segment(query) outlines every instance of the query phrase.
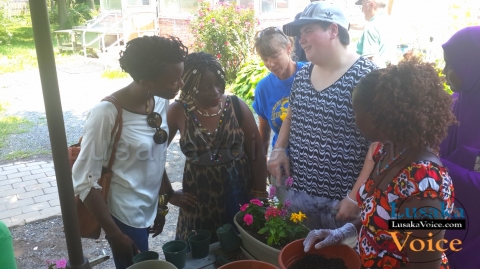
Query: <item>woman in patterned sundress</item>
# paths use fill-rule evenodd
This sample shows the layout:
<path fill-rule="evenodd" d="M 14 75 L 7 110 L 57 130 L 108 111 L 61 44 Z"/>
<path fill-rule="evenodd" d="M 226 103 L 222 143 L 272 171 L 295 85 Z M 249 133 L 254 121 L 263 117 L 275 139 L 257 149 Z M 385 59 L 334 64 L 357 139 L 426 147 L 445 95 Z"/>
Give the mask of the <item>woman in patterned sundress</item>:
<path fill-rule="evenodd" d="M 349 237 L 358 236 L 358 248 L 363 268 L 423 268 L 428 269 L 449 268 L 447 258 L 443 251 L 428 251 L 428 239 L 435 243 L 444 239 L 444 229 L 415 230 L 410 227 L 397 227 L 389 226 L 389 220 L 430 218 L 437 219 L 449 219 L 452 213 L 454 199 L 453 186 L 451 179 L 438 156 L 439 145 L 447 133 L 447 129 L 455 120 L 450 108 L 451 102 L 449 95 L 443 90 L 442 84 L 433 66 L 414 59 L 385 69 L 373 71 L 359 83 L 353 93 L 353 105 L 358 128 L 367 139 L 380 142 L 373 152 L 374 167 L 369 177 L 360 188 L 357 194 L 358 205 L 361 209 L 359 231 L 350 223 L 336 230 L 317 230 L 310 233 L 304 243 L 307 251 L 318 240 L 317 248 L 340 243 Z M 412 249 L 410 243 L 417 238 L 422 239 L 426 246 L 422 249 L 417 241 Z M 444 243 L 443 247 L 448 248 L 450 243 Z"/>
<path fill-rule="evenodd" d="M 211 243 L 218 241 L 216 231 L 222 224 L 233 223 L 234 215 L 240 210 L 240 205 L 246 203 L 253 197 L 267 198 L 266 179 L 267 175 L 265 155 L 262 149 L 262 142 L 252 113 L 246 104 L 241 100 L 233 96 L 225 95 L 225 74 L 221 66 L 213 55 L 201 52 L 189 54 L 186 59 L 183 77 L 185 84 L 182 90 L 179 100 L 171 105 L 168 112 L 169 137 L 171 142 L 178 129 L 180 133 L 180 146 L 183 153 L 186 157 L 182 186 L 182 190 L 176 191 L 169 202 L 180 207 L 176 236 L 179 240 L 187 240 L 187 234 L 193 230 L 200 229 L 209 230 L 212 236 Z M 235 98 L 239 103 L 235 109 Z"/>

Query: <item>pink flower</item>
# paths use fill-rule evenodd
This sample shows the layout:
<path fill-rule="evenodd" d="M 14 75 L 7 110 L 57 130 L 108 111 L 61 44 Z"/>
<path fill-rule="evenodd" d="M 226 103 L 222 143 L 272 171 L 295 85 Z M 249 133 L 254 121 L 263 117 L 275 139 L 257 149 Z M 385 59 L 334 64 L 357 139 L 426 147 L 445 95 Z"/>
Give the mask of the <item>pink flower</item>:
<path fill-rule="evenodd" d="M 289 187 L 291 187 L 293 184 L 293 178 L 292 177 L 288 177 L 285 182 L 285 185 Z"/>
<path fill-rule="evenodd" d="M 253 222 L 253 216 L 250 214 L 245 214 L 245 215 L 243 219 L 247 226 L 251 225 Z"/>
<path fill-rule="evenodd" d="M 246 27 L 250 26 L 250 22 L 245 22 L 245 26 L 248 26 Z"/>
<path fill-rule="evenodd" d="M 226 40 L 225 45 L 227 45 L 228 47 L 229 43 L 228 40 L 227 42 Z"/>
<path fill-rule="evenodd" d="M 215 21 L 215 18 L 212 18 L 211 21 L 213 23 L 215 23 L 216 19 Z"/>
<path fill-rule="evenodd" d="M 260 200 L 256 199 L 253 199 L 249 201 L 254 204 L 259 206 L 263 206 L 263 204 Z"/>
<path fill-rule="evenodd" d="M 221 58 L 221 54 L 217 54 L 217 58 L 220 59 Z"/>
<path fill-rule="evenodd" d="M 276 193 L 276 187 L 273 185 L 270 186 L 269 199 L 273 199 L 275 197 Z"/>
<path fill-rule="evenodd" d="M 201 29 L 202 28 L 204 27 L 204 23 L 200 23 L 199 25 Z"/>
<path fill-rule="evenodd" d="M 57 261 L 56 262 L 56 267 L 59 268 L 66 268 L 67 263 L 66 259 L 61 259 Z"/>
<path fill-rule="evenodd" d="M 241 212 L 242 211 L 246 211 L 247 207 L 248 209 L 248 204 L 244 204 L 244 205 L 240 207 Z"/>

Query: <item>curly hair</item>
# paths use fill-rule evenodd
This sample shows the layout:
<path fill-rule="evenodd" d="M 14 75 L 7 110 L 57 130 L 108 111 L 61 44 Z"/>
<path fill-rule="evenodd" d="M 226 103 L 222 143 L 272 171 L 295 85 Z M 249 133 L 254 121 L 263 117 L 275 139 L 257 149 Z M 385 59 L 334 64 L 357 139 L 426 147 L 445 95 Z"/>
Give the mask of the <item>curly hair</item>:
<path fill-rule="evenodd" d="M 357 95 L 366 113 L 372 118 L 373 126 L 383 137 L 416 150 L 428 147 L 438 150 L 441 142 L 447 135 L 448 127 L 456 121 L 451 109 L 452 99 L 443 88 L 443 83 L 433 65 L 429 63 L 425 63 L 414 57 L 407 61 L 402 61 L 396 66 L 392 65 L 387 68 L 373 71 L 363 78 L 356 87 Z"/>
<path fill-rule="evenodd" d="M 190 106 L 190 111 L 196 108 L 193 100 L 194 95 L 198 93 L 199 86 L 203 75 L 206 71 L 211 71 L 217 78 L 221 83 L 222 91 L 224 92 L 226 85 L 226 75 L 221 65 L 213 55 L 203 52 L 195 52 L 197 53 L 192 53 L 187 56 L 184 67 L 184 71 L 182 75 L 182 79 L 185 84 L 181 91 L 180 96 L 178 100 Z"/>
<path fill-rule="evenodd" d="M 169 64 L 184 62 L 188 52 L 188 48 L 176 37 L 171 36 L 167 37 L 153 36 L 143 36 L 132 40 L 127 43 L 125 50 L 120 52 L 120 58 L 119 60 L 121 68 L 131 76 L 137 82 L 144 79 L 149 80 L 154 79 L 164 74 L 167 70 L 168 63 Z"/>

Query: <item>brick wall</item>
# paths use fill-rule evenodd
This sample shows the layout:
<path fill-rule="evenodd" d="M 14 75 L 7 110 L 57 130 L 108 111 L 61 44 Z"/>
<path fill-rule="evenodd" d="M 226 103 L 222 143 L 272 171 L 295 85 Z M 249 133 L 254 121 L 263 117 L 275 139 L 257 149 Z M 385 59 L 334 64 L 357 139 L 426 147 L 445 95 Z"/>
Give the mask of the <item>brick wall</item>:
<path fill-rule="evenodd" d="M 175 36 L 181 39 L 184 44 L 190 49 L 192 46 L 193 40 L 192 36 L 190 32 L 189 25 L 190 20 L 187 18 L 172 18 L 162 17 L 158 19 L 159 31 L 159 35 L 162 36 L 170 35 Z"/>
<path fill-rule="evenodd" d="M 193 43 L 193 38 L 189 28 L 190 19 L 186 18 L 172 18 L 162 17 L 158 19 L 159 31 L 159 36 L 165 36 L 170 35 L 175 36 L 181 39 L 184 44 L 188 46 L 190 51 Z M 284 24 L 292 21 L 292 18 L 273 18 L 260 18 L 260 24 L 258 28 L 261 29 L 272 26 L 280 26 Z"/>

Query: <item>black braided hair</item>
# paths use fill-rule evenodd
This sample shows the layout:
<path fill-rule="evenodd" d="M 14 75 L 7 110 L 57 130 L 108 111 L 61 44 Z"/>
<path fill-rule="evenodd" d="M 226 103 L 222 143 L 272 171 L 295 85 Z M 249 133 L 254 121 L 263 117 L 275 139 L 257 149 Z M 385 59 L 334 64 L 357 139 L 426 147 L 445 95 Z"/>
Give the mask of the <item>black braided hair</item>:
<path fill-rule="evenodd" d="M 154 79 L 164 74 L 167 70 L 167 65 L 170 64 L 184 62 L 188 52 L 188 48 L 176 37 L 170 36 L 166 37 L 154 36 L 142 36 L 134 39 L 128 42 L 124 51 L 120 52 L 120 58 L 119 60 L 121 68 L 126 72 L 136 81 Z"/>
<path fill-rule="evenodd" d="M 189 110 L 195 109 L 193 98 L 199 88 L 200 82 L 203 74 L 207 71 L 211 71 L 222 84 L 222 92 L 224 92 L 226 85 L 226 75 L 221 65 L 213 55 L 204 52 L 190 53 L 186 58 L 184 67 L 184 71 L 182 75 L 182 79 L 185 84 L 181 91 L 181 94 L 179 98 L 180 101 L 189 105 L 190 109 Z"/>

